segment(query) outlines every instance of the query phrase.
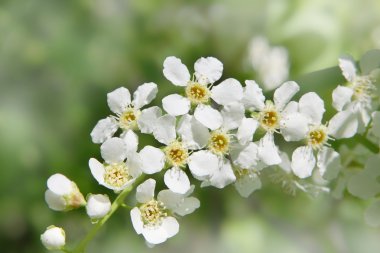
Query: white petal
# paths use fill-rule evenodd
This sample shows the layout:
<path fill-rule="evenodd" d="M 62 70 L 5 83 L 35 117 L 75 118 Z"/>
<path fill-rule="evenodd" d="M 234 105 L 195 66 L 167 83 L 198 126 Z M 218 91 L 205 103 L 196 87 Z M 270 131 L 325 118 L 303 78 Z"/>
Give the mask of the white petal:
<path fill-rule="evenodd" d="M 165 231 L 166 231 L 167 237 L 168 238 L 172 237 L 178 233 L 179 229 L 179 224 L 177 220 L 173 217 L 169 216 L 170 217 L 165 217 L 162 221 L 162 225 Z"/>
<path fill-rule="evenodd" d="M 100 150 L 101 148 L 101 155 L 105 161 L 105 162 L 109 164 L 122 162 L 126 157 L 127 155 L 127 148 L 126 143 L 122 140 L 124 139 L 114 137 L 109 139 L 102 144 Z"/>
<path fill-rule="evenodd" d="M 258 122 L 256 119 L 250 118 L 243 118 L 237 132 L 237 138 L 240 144 L 244 145 L 251 141 L 256 130 L 258 126 Z"/>
<path fill-rule="evenodd" d="M 162 99 L 163 109 L 169 114 L 173 116 L 176 116 L 183 115 L 189 112 L 190 108 L 190 101 L 186 98 L 177 94 L 172 94 L 167 96 Z"/>
<path fill-rule="evenodd" d="M 261 111 L 265 106 L 265 102 L 264 104 L 265 98 L 262 91 L 262 90 L 256 82 L 252 80 L 246 80 L 245 83 L 246 85 L 244 89 L 244 95 L 242 101 L 246 108 L 254 108 L 252 109 L 257 110 Z"/>
<path fill-rule="evenodd" d="M 337 139 L 346 138 L 350 138 L 355 135 L 358 129 L 358 122 L 357 117 L 353 112 L 349 110 L 339 112 L 333 116 L 329 122 L 328 129 L 329 135 L 330 135 Z"/>
<path fill-rule="evenodd" d="M 185 143 L 186 147 L 189 149 L 200 149 L 206 146 L 208 142 L 210 134 L 208 128 L 203 125 L 192 116 L 187 114 L 183 116 L 182 116 L 178 124 L 178 126 L 177 131 L 181 138 L 183 143 Z"/>
<path fill-rule="evenodd" d="M 208 57 L 206 58 L 202 57 L 195 62 L 194 67 L 195 71 L 195 75 L 197 79 L 200 83 L 206 84 L 213 83 L 218 80 L 219 80 L 222 75 L 223 69 L 223 64 L 217 59 L 213 57 Z"/>
<path fill-rule="evenodd" d="M 324 104 L 323 100 L 314 92 L 308 92 L 301 97 L 299 101 L 299 110 L 302 114 L 306 115 L 311 119 L 314 124 L 318 124 L 322 122 L 323 115 L 325 111 Z"/>
<path fill-rule="evenodd" d="M 339 59 L 339 66 L 342 71 L 343 76 L 349 81 L 352 82 L 354 79 L 356 75 L 356 68 L 354 59 L 350 56 L 348 55 L 344 55 L 346 56 L 341 56 Z"/>
<path fill-rule="evenodd" d="M 160 225 L 151 227 L 149 226 L 144 227 L 142 233 L 146 241 L 151 244 L 158 244 L 162 243 L 166 241 L 168 236 L 165 230 L 162 225 Z"/>
<path fill-rule="evenodd" d="M 87 198 L 87 202 L 86 209 L 87 215 L 92 219 L 98 219 L 103 217 L 110 211 L 111 207 L 111 203 L 108 196 L 105 194 L 90 194 Z"/>
<path fill-rule="evenodd" d="M 165 162 L 165 156 L 164 152 L 159 149 L 152 146 L 145 146 L 140 152 L 140 157 L 142 164 L 141 170 L 145 173 L 148 174 L 153 174 L 158 172 L 162 170 L 164 166 Z"/>
<path fill-rule="evenodd" d="M 260 189 L 262 185 L 261 181 L 257 174 L 255 173 L 249 173 L 251 174 L 247 174 L 237 179 L 237 181 L 235 183 L 235 187 L 241 196 L 246 198 L 250 196 L 254 191 Z"/>
<path fill-rule="evenodd" d="M 198 176 L 199 177 L 210 175 L 214 171 L 218 169 L 219 161 L 217 156 L 208 151 L 202 150 L 201 151 L 195 152 L 189 157 L 188 165 L 191 172 L 194 176 Z"/>
<path fill-rule="evenodd" d="M 275 90 L 274 95 L 274 102 L 276 106 L 277 109 L 281 111 L 293 97 L 299 90 L 300 89 L 297 83 L 293 81 L 290 81 L 283 83 L 280 87 Z"/>
<path fill-rule="evenodd" d="M 164 144 L 168 145 L 168 144 L 176 139 L 176 131 L 175 126 L 176 122 L 176 118 L 170 115 L 165 115 L 161 117 L 156 121 L 156 125 L 153 130 L 153 134 L 156 140 Z"/>
<path fill-rule="evenodd" d="M 93 176 L 98 182 L 99 184 L 103 185 L 104 183 L 104 177 L 105 169 L 103 165 L 97 160 L 93 158 L 92 157 L 89 161 L 89 165 L 91 172 Z"/>
<path fill-rule="evenodd" d="M 117 121 L 113 118 L 111 117 L 107 117 L 107 118 L 99 120 L 90 134 L 92 139 L 93 143 L 102 143 L 106 140 L 112 137 L 118 129 Z"/>
<path fill-rule="evenodd" d="M 340 156 L 338 152 L 331 148 L 325 147 L 318 152 L 317 159 L 317 165 L 319 169 L 320 174 L 324 179 L 328 180 L 332 180 L 337 177 L 338 174 L 341 168 Z"/>
<path fill-rule="evenodd" d="M 242 168 L 248 169 L 256 166 L 258 161 L 258 146 L 254 143 L 252 142 L 248 144 L 248 145 L 240 147 L 239 149 L 232 149 L 230 153 L 231 153 L 231 157 L 234 163 L 235 164 Z"/>
<path fill-rule="evenodd" d="M 137 234 L 141 234 L 143 230 L 143 222 L 141 218 L 141 213 L 138 207 L 134 207 L 130 212 L 130 213 L 132 224 Z"/>
<path fill-rule="evenodd" d="M 117 114 L 122 114 L 129 105 L 130 105 L 131 101 L 131 96 L 129 90 L 124 87 L 121 87 L 107 94 L 107 101 L 108 105 L 112 112 L 116 113 Z"/>
<path fill-rule="evenodd" d="M 287 173 L 290 173 L 291 171 L 291 162 L 287 153 L 286 152 L 282 152 L 281 151 L 280 156 L 282 160 L 282 162 L 278 165 L 281 169 Z"/>
<path fill-rule="evenodd" d="M 195 108 L 194 116 L 197 120 L 205 126 L 212 130 L 218 129 L 222 124 L 223 123 L 223 119 L 220 113 L 215 109 L 208 105 L 206 105 L 200 104 L 202 105 L 198 105 L 196 109 Z"/>
<path fill-rule="evenodd" d="M 73 190 L 73 182 L 70 180 L 65 176 L 57 173 L 49 177 L 49 178 L 47 181 L 47 185 L 49 189 L 50 190 L 54 193 L 58 195 L 66 195 L 70 194 Z"/>
<path fill-rule="evenodd" d="M 133 98 L 134 96 L 133 102 L 134 108 L 138 109 L 150 103 L 156 96 L 158 91 L 157 84 L 156 84 L 152 82 L 148 83 L 145 83 L 139 86 L 135 92 L 134 91 Z"/>
<path fill-rule="evenodd" d="M 200 202 L 197 198 L 193 197 L 187 197 L 189 198 L 185 198 L 183 202 L 174 210 L 173 211 L 179 215 L 184 216 L 193 213 L 195 210 L 196 209 L 200 207 Z"/>
<path fill-rule="evenodd" d="M 305 138 L 309 129 L 309 124 L 310 118 L 306 117 L 304 114 L 298 113 L 291 113 L 282 118 L 280 123 L 281 127 L 281 133 L 286 141 L 299 141 Z"/>
<path fill-rule="evenodd" d="M 217 103 L 221 105 L 227 105 L 231 103 L 238 102 L 243 98 L 243 89 L 240 83 L 240 82 L 235 79 L 231 78 L 225 80 L 218 85 L 213 87 L 211 91 L 211 98 Z"/>
<path fill-rule="evenodd" d="M 47 249 L 52 250 L 58 250 L 62 249 L 65 245 L 65 232 L 62 228 L 53 226 L 51 226 L 46 229 L 46 231 L 41 235 L 41 239 L 40 237 L 42 243 Z"/>
<path fill-rule="evenodd" d="M 277 164 L 281 163 L 281 158 L 279 154 L 278 148 L 276 146 L 274 142 L 274 138 L 273 134 L 269 133 L 265 133 L 267 134 L 260 140 L 258 150 L 258 156 L 261 161 L 268 166 Z"/>
<path fill-rule="evenodd" d="M 53 192 L 50 190 L 46 190 L 45 193 L 45 200 L 48 205 L 50 209 L 57 211 L 64 211 L 66 208 L 66 202 L 63 196 L 62 195 L 58 195 Z"/>
<path fill-rule="evenodd" d="M 244 106 L 240 103 L 231 103 L 230 105 L 224 106 L 221 112 L 222 118 L 223 116 L 223 121 L 222 128 L 227 131 L 230 130 L 238 128 L 241 124 L 241 122 L 245 116 L 245 111 Z"/>
<path fill-rule="evenodd" d="M 315 166 L 316 161 L 313 152 L 312 148 L 306 146 L 303 146 L 299 147 L 293 152 L 292 157 L 291 167 L 294 174 L 300 178 L 305 178 L 310 177 Z"/>
<path fill-rule="evenodd" d="M 142 161 L 140 157 L 140 154 L 135 152 L 129 152 L 127 156 L 127 159 L 126 164 L 130 174 L 133 178 L 136 178 L 142 174 L 142 169 L 141 171 L 142 165 Z"/>
<path fill-rule="evenodd" d="M 130 152 L 134 153 L 137 151 L 138 147 L 138 136 L 131 130 L 127 130 L 129 131 L 123 132 L 123 134 L 119 137 L 125 142 L 126 146 L 126 149 L 127 153 L 131 153 Z"/>
<path fill-rule="evenodd" d="M 137 185 L 136 192 L 136 200 L 141 203 L 145 203 L 148 202 L 153 199 L 156 182 L 154 179 L 149 178 L 138 186 Z"/>
<path fill-rule="evenodd" d="M 176 193 L 185 194 L 190 188 L 190 182 L 188 177 L 185 172 L 181 169 L 174 167 L 165 172 L 164 179 L 164 181 L 167 187 L 172 191 Z"/>
<path fill-rule="evenodd" d="M 294 113 L 299 111 L 299 107 L 298 102 L 294 101 L 290 101 L 285 107 L 281 113 L 282 116 L 286 116 L 288 114 Z"/>
<path fill-rule="evenodd" d="M 235 182 L 236 178 L 231 165 L 230 161 L 227 159 L 223 159 L 223 160 L 219 162 L 221 163 L 218 169 L 213 172 L 209 180 L 211 185 L 220 189 L 223 188 L 229 184 Z"/>
<path fill-rule="evenodd" d="M 186 86 L 188 82 L 189 80 L 190 82 L 190 74 L 187 68 L 184 64 L 182 64 L 181 60 L 175 57 L 171 56 L 172 57 L 167 57 L 164 62 L 164 67 L 163 72 L 165 77 L 176 86 Z"/>
<path fill-rule="evenodd" d="M 152 133 L 155 126 L 158 118 L 161 117 L 162 113 L 161 109 L 157 106 L 153 106 L 153 107 L 148 108 L 141 111 L 141 115 L 139 117 L 137 121 L 139 129 L 140 129 L 141 133 L 148 133 L 148 134 Z"/>
<path fill-rule="evenodd" d="M 334 108 L 338 111 L 342 111 L 345 106 L 350 102 L 353 94 L 353 89 L 344 86 L 340 86 L 340 85 L 335 88 L 332 94 L 333 103 L 332 103 Z"/>

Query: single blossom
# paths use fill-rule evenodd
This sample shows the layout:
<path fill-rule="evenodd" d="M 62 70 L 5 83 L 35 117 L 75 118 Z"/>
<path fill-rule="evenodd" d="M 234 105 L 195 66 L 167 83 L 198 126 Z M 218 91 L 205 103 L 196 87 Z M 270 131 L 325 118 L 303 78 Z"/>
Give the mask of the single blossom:
<path fill-rule="evenodd" d="M 95 220 L 99 219 L 103 217 L 110 211 L 111 207 L 111 203 L 107 194 L 89 194 L 87 198 L 87 202 L 86 209 L 87 214 L 90 218 Z"/>
<path fill-rule="evenodd" d="M 192 187 L 187 194 L 181 194 L 175 193 L 169 190 L 164 190 L 159 193 L 156 200 L 154 197 L 154 193 L 156 182 L 154 179 L 148 179 L 137 187 L 136 192 L 136 198 L 139 204 L 138 206 L 133 208 L 130 213 L 133 226 L 137 234 L 142 234 L 145 239 L 148 243 L 153 245 L 162 243 L 163 242 L 177 234 L 179 230 L 179 224 L 174 215 L 177 214 L 182 216 L 191 213 L 200 206 L 199 200 L 193 197 L 187 197 L 193 191 Z"/>
<path fill-rule="evenodd" d="M 82 194 L 76 184 L 65 176 L 61 174 L 54 174 L 47 180 L 47 184 L 48 188 L 45 193 L 45 199 L 50 209 L 57 211 L 67 211 L 73 209 L 78 208 L 86 204 L 86 202 Z"/>
<path fill-rule="evenodd" d="M 91 133 L 91 138 L 94 143 L 102 143 L 113 136 L 118 129 L 122 129 L 123 133 L 127 132 L 129 130 L 139 130 L 143 133 L 151 133 L 155 123 L 155 119 L 161 115 L 161 109 L 156 106 L 151 107 L 141 110 L 141 108 L 150 103 L 155 98 L 158 91 L 157 85 L 151 82 L 149 83 L 145 83 L 139 86 L 133 95 L 133 100 L 131 100 L 131 95 L 128 89 L 124 87 L 121 87 L 107 94 L 107 102 L 110 109 L 115 115 L 112 115 L 98 121 Z"/>
<path fill-rule="evenodd" d="M 40 238 L 43 245 L 49 250 L 58 250 L 62 249 L 65 245 L 65 232 L 62 228 L 54 226 L 48 226 L 46 230 L 41 236 Z"/>

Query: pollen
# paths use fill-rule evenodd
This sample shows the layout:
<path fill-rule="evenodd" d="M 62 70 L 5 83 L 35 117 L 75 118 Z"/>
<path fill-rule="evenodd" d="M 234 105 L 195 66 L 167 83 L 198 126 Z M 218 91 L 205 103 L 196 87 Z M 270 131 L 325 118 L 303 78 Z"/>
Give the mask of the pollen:
<path fill-rule="evenodd" d="M 115 187 L 120 187 L 132 179 L 132 177 L 129 173 L 129 171 L 125 163 L 119 163 L 117 164 L 110 164 L 105 166 L 105 168 L 104 181 L 109 185 Z"/>
<path fill-rule="evenodd" d="M 308 132 L 307 139 L 308 145 L 309 145 L 314 149 L 320 149 L 326 144 L 328 140 L 327 127 L 323 125 L 315 127 L 314 127 Z"/>
<path fill-rule="evenodd" d="M 144 204 L 139 208 L 140 210 L 143 223 L 146 225 L 154 226 L 161 223 L 162 219 L 167 216 L 167 211 L 166 213 L 165 207 L 163 203 L 154 199 L 153 199 L 148 202 Z"/>
<path fill-rule="evenodd" d="M 186 93 L 187 98 L 194 104 L 203 104 L 208 102 L 210 97 L 210 92 L 206 85 L 203 85 L 199 83 L 195 82 L 190 82 L 187 86 L 185 91 Z"/>
<path fill-rule="evenodd" d="M 352 84 L 352 88 L 354 92 L 353 96 L 353 100 L 360 101 L 358 102 L 370 103 L 371 99 L 371 95 L 375 89 L 376 89 L 371 80 L 368 76 L 358 76 L 354 81 Z"/>
<path fill-rule="evenodd" d="M 119 124 L 121 128 L 127 130 L 132 129 L 136 129 L 137 127 L 137 120 L 141 113 L 139 110 L 136 110 L 132 108 L 128 108 L 120 115 L 119 120 Z"/>
<path fill-rule="evenodd" d="M 223 155 L 227 153 L 229 149 L 230 139 L 230 138 L 227 134 L 227 133 L 220 131 L 215 131 L 213 132 L 212 132 L 210 137 L 208 146 L 209 150 L 215 154 L 219 155 Z"/>
<path fill-rule="evenodd" d="M 272 102 L 268 101 L 265 106 L 264 110 L 259 113 L 259 120 L 260 124 L 264 130 L 268 131 L 273 132 L 280 127 L 280 114 L 275 107 Z"/>
<path fill-rule="evenodd" d="M 165 148 L 164 150 L 166 157 L 167 161 L 173 166 L 181 167 L 186 165 L 188 156 L 189 156 L 188 151 L 183 145 L 182 143 L 178 141 L 174 141 Z"/>

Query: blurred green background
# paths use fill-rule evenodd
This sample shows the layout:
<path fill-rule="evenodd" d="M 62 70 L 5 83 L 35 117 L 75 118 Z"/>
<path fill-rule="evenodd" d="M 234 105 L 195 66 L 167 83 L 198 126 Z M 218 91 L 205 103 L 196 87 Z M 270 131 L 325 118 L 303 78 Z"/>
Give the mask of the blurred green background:
<path fill-rule="evenodd" d="M 99 157 L 99 147 L 91 142 L 89 134 L 96 122 L 110 113 L 106 103 L 106 93 L 120 86 L 132 89 L 143 83 L 153 81 L 160 86 L 160 97 L 170 93 L 173 86 L 162 76 L 162 63 L 166 56 L 174 55 L 181 58 L 191 71 L 195 60 L 202 56 L 215 56 L 223 62 L 225 69 L 223 78 L 234 77 L 242 81 L 246 78 L 254 78 L 253 70 L 247 62 L 247 47 L 251 37 L 264 34 L 272 44 L 288 47 L 291 64 L 291 78 L 297 78 L 305 73 L 337 65 L 337 57 L 342 53 L 351 53 L 356 59 L 370 48 L 380 48 L 380 2 L 376 0 L 263 1 L 241 0 L 208 1 L 84 0 L 68 1 L 56 0 L 0 0 L 0 236 L 1 252 L 45 252 L 38 238 L 47 226 L 53 224 L 66 228 L 69 244 L 80 240 L 91 225 L 83 209 L 64 214 L 49 210 L 43 199 L 47 178 L 52 174 L 59 172 L 76 181 L 82 192 L 106 193 L 113 197 L 113 193 L 98 185 L 89 172 L 87 162 L 90 157 Z M 312 198 L 300 193 L 295 197 L 287 195 L 276 185 L 269 184 L 246 200 L 241 198 L 231 186 L 222 191 L 209 188 L 200 189 L 195 193 L 201 200 L 201 208 L 181 221 L 180 233 L 163 245 L 148 250 L 141 236 L 137 236 L 130 223 L 128 210 L 121 210 L 113 217 L 90 246 L 89 252 L 318 252 L 380 252 L 380 230 L 368 227 L 363 220 L 363 212 L 368 203 L 348 196 L 343 200 L 335 200 L 328 196 Z M 332 91 L 321 90 L 321 87 L 305 87 L 326 94 Z"/>

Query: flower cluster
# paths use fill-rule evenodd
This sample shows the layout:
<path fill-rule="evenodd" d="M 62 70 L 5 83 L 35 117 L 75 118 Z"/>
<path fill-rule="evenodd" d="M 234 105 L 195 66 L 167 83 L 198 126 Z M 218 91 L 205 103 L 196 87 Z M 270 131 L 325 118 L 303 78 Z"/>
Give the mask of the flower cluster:
<path fill-rule="evenodd" d="M 375 102 L 372 98 L 372 92 L 375 88 L 370 75 L 360 75 L 354 61 L 346 56 L 339 59 L 339 65 L 348 84 L 344 86 L 339 86 L 332 92 L 333 106 L 337 111 L 331 119 L 325 119 L 325 102 L 316 92 L 309 92 L 295 99 L 296 94 L 300 91 L 300 86 L 294 81 L 286 81 L 275 90 L 272 97 L 265 96 L 260 86 L 253 80 L 245 80 L 244 85 L 233 77 L 220 81 L 223 74 L 223 64 L 214 57 L 200 58 L 195 62 L 193 74 L 178 58 L 172 56 L 165 59 L 162 73 L 171 84 L 183 88 L 182 94 L 170 94 L 162 99 L 162 109 L 158 106 L 149 106 L 158 94 L 158 85 L 152 82 L 140 85 L 131 97 L 130 91 L 123 86 L 107 94 L 107 103 L 113 114 L 99 121 L 91 132 L 92 141 L 100 145 L 101 160 L 94 158 L 89 159 L 89 168 L 95 180 L 101 185 L 115 192 L 118 196 L 112 204 L 108 196 L 101 194 L 89 194 L 86 201 L 75 183 L 58 173 L 49 178 L 45 199 L 51 209 L 59 211 L 67 211 L 84 205 L 88 215 L 94 223 L 102 219 L 106 219 L 120 206 L 126 206 L 124 198 L 142 179 L 162 172 L 166 188 L 154 196 L 156 181 L 150 177 L 136 187 L 136 203 L 130 207 L 131 222 L 137 234 L 141 234 L 149 245 L 159 244 L 178 233 L 179 225 L 177 218 L 194 212 L 200 205 L 200 201 L 192 195 L 195 187 L 192 183 L 193 179 L 200 181 L 200 186 L 222 188 L 232 183 L 241 196 L 246 197 L 262 186 L 261 177 L 268 171 L 273 173 L 272 178 L 281 183 L 293 193 L 295 188 L 309 193 L 317 190 L 328 191 L 327 182 L 337 178 L 342 166 L 339 151 L 333 148 L 333 142 L 339 139 L 350 138 L 357 133 L 363 133 L 369 127 Z M 62 249 L 65 240 L 63 229 L 52 227 L 41 236 L 42 241 L 49 249 Z M 139 146 L 141 134 L 151 134 L 160 145 Z M 312 176 L 323 179 L 313 182 Z M 378 121 L 379 113 L 372 115 Z"/>

